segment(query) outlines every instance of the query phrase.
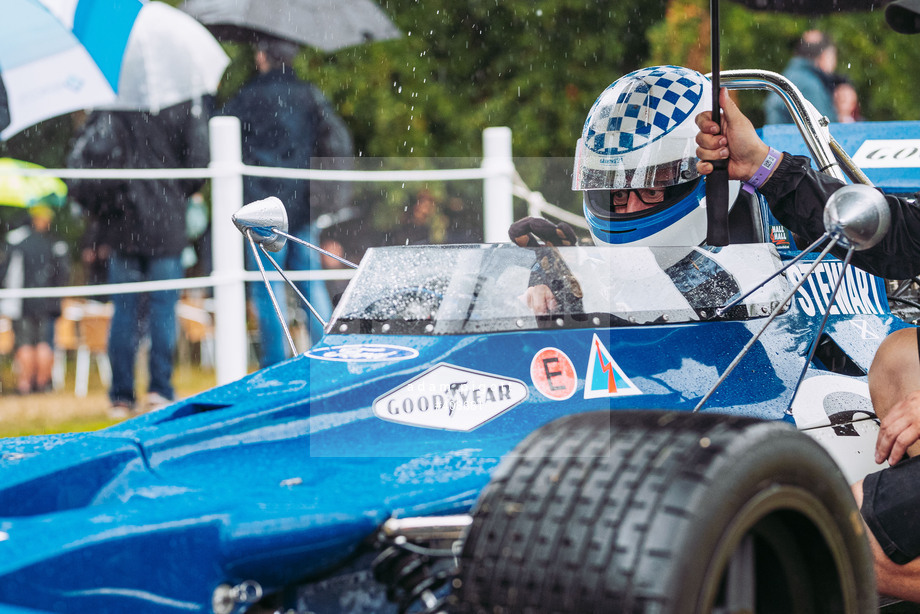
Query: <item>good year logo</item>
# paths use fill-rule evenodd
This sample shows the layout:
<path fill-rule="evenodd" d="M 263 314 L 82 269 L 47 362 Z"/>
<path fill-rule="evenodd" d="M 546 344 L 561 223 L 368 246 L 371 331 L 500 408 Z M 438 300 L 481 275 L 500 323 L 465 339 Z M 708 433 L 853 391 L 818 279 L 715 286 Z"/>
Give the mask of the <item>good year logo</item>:
<path fill-rule="evenodd" d="M 374 400 L 373 409 L 375 415 L 382 419 L 412 426 L 459 431 L 471 431 L 518 404 L 527 398 L 527 386 L 519 380 L 499 376 L 445 364 L 440 364 Z"/>

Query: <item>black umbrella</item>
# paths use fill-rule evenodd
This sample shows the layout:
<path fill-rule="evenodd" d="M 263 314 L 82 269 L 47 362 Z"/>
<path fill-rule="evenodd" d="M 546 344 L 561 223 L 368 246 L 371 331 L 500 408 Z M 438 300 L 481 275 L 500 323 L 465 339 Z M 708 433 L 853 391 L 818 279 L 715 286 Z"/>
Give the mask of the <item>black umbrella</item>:
<path fill-rule="evenodd" d="M 371 0 L 186 0 L 179 8 L 191 15 L 206 26 L 219 39 L 251 42 L 266 34 L 316 48 L 328 52 L 368 42 L 399 38 L 401 33 L 379 6 Z"/>
<path fill-rule="evenodd" d="M 751 9 L 803 15 L 824 15 L 839 12 L 847 12 L 870 11 L 882 7 L 889 0 L 733 0 Z"/>

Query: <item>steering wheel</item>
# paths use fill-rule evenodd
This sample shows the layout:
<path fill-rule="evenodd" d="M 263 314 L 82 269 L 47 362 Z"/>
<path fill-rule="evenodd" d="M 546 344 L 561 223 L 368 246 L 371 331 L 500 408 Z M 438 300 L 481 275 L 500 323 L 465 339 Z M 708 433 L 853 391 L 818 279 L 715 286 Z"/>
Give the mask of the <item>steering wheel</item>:
<path fill-rule="evenodd" d="M 400 319 L 408 321 L 429 320 L 433 319 L 443 298 L 443 294 L 426 287 L 415 286 L 398 288 L 367 305 L 360 313 L 360 318 L 371 319 L 381 319 L 385 320 Z"/>

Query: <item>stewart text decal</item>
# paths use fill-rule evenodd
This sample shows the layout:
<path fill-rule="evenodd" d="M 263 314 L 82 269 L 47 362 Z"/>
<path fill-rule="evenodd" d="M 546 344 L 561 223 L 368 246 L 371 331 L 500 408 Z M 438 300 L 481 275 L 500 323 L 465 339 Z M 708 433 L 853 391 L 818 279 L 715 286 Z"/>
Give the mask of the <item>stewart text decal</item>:
<path fill-rule="evenodd" d="M 856 267 L 848 266 L 835 301 L 830 307 L 830 315 L 883 314 L 889 311 L 884 291 L 879 288 L 880 280 Z M 829 302 L 843 265 L 840 261 L 824 261 L 819 264 L 813 273 L 797 291 L 794 299 L 803 312 L 810 316 L 824 315 L 827 311 Z M 789 281 L 793 284 L 797 284 L 807 272 L 811 265 L 801 263 L 788 268 Z"/>

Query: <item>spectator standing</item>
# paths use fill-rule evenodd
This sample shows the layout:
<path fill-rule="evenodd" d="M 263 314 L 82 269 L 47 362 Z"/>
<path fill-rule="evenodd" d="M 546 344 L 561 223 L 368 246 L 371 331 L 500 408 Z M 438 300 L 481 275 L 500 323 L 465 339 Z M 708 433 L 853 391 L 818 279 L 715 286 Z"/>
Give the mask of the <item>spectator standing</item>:
<path fill-rule="evenodd" d="M 87 214 L 83 232 L 79 242 L 80 258 L 85 283 L 89 285 L 103 284 L 108 283 L 109 269 L 109 260 L 111 256 L 111 242 L 105 235 L 105 225 L 103 221 Z M 94 299 L 103 302 L 108 302 L 109 298 L 107 295 L 96 295 Z"/>
<path fill-rule="evenodd" d="M 0 274 L 6 288 L 39 288 L 67 286 L 70 278 L 68 246 L 51 232 L 53 212 L 47 204 L 36 204 L 29 209 L 31 223 L 12 230 L 6 237 L 6 251 Z M 54 356 L 54 322 L 61 313 L 61 300 L 55 296 L 5 300 L 4 307 L 13 309 L 7 313 L 13 321 L 14 339 L 14 366 L 17 394 L 50 391 Z"/>
<path fill-rule="evenodd" d="M 330 228 L 326 228 L 320 234 L 320 247 L 326 251 L 342 259 L 348 259 L 348 255 L 342 242 Z M 327 290 L 330 294 L 333 306 L 337 305 L 339 300 L 348 284 L 348 280 L 326 280 Z M 321 254 L 321 260 L 322 268 L 327 269 L 342 269 L 347 267 L 343 262 L 325 254 Z"/>
<path fill-rule="evenodd" d="M 483 241 L 481 229 L 482 225 L 481 214 L 469 206 L 460 196 L 453 196 L 448 199 L 445 209 L 447 224 L 444 241 L 449 244 L 476 243 Z"/>
<path fill-rule="evenodd" d="M 427 189 L 420 189 L 417 194 L 415 199 L 408 208 L 399 226 L 393 231 L 390 241 L 392 245 L 421 245 L 442 243 L 446 228 L 446 222 L 441 214 L 437 203 L 432 193 Z"/>
<path fill-rule="evenodd" d="M 853 84 L 844 75 L 834 74 L 833 98 L 836 111 L 836 121 L 843 123 L 849 123 L 863 121 L 858 98 L 858 94 Z"/>
<path fill-rule="evenodd" d="M 300 48 L 297 44 L 281 39 L 265 38 L 255 44 L 254 56 L 256 73 L 222 109 L 219 114 L 237 116 L 241 121 L 243 162 L 247 165 L 307 169 L 316 158 L 350 161 L 353 151 L 351 136 L 344 122 L 334 111 L 330 103 L 314 85 L 298 78 L 293 71 L 292 62 Z M 314 222 L 320 214 L 334 212 L 345 205 L 350 196 L 346 185 L 320 186 L 321 182 L 247 175 L 244 179 L 244 199 L 247 203 L 275 195 L 287 206 L 290 233 L 318 246 L 319 231 Z M 257 315 L 260 338 L 260 366 L 264 367 L 285 360 L 287 344 L 266 287 L 260 282 L 249 285 L 249 292 Z M 321 268 L 319 252 L 289 241 L 274 257 L 286 270 L 316 270 Z M 297 284 L 299 289 L 326 321 L 331 313 L 331 298 L 323 280 Z M 310 317 L 310 339 L 313 344 L 323 335 L 322 327 L 315 318 Z M 276 282 L 272 286 L 282 308 L 286 308 L 284 282 Z M 246 247 L 247 269 L 258 270 L 252 250 Z M 272 265 L 261 255 L 265 269 L 272 270 Z"/>
<path fill-rule="evenodd" d="M 837 63 L 837 53 L 836 46 L 826 34 L 817 30 L 809 30 L 803 34 L 796 47 L 793 56 L 783 71 L 783 75 L 787 77 L 816 108 L 818 112 L 833 121 L 838 116 L 834 104 L 832 79 Z M 792 119 L 781 98 L 774 94 L 769 94 L 765 102 L 765 124 L 775 124 L 792 123 Z"/>
<path fill-rule="evenodd" d="M 70 195 L 104 227 L 112 249 L 109 265 L 109 282 L 116 283 L 171 280 L 183 277 L 181 254 L 186 245 L 186 211 L 188 198 L 202 186 L 204 178 L 141 180 L 110 179 L 102 180 L 81 179 L 68 181 Z M 157 113 L 136 111 L 97 111 L 92 114 L 78 135 L 68 159 L 68 166 L 80 168 L 205 168 L 209 161 L 207 100 L 195 99 L 163 109 Z M 172 371 L 176 336 L 175 307 L 179 293 L 176 289 L 142 293 L 113 294 L 114 311 L 110 331 L 108 351 L 112 369 L 112 383 L 109 393 L 112 417 L 121 418 L 160 407 L 173 401 Z M 147 303 L 147 330 L 150 337 L 149 384 L 143 405 L 136 404 L 134 369 L 141 332 L 139 305 L 145 299 Z"/>

